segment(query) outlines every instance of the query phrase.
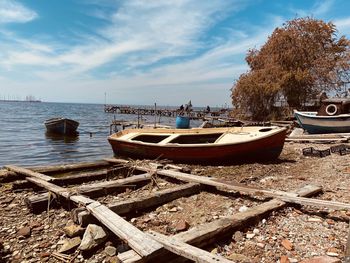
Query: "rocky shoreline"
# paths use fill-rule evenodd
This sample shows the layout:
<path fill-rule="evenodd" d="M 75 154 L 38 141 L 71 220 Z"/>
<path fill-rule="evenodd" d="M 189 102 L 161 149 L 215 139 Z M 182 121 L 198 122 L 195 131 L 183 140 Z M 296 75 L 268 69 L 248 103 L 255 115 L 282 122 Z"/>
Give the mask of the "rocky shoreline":
<path fill-rule="evenodd" d="M 269 216 L 252 225 L 236 231 L 231 238 L 217 242 L 206 250 L 236 262 L 322 262 L 321 258 L 328 260 L 327 262 L 341 262 L 345 256 L 345 248 L 349 231 L 350 211 L 336 211 L 329 209 L 318 209 L 308 206 L 288 205 L 288 207 L 274 212 Z M 128 247 L 107 230 L 102 229 L 105 234 L 97 234 L 99 242 L 84 249 L 84 236 L 88 231 L 74 226 L 70 211 L 58 207 L 38 214 L 31 214 L 25 203 L 25 199 L 33 194 L 32 189 L 13 191 L 10 183 L 1 184 L 0 215 L 0 244 L 2 262 L 120 262 L 116 255 L 126 251 Z M 330 144 L 313 144 L 287 143 L 278 161 L 270 163 L 259 163 L 225 166 L 186 166 L 194 175 L 211 176 L 223 180 L 258 187 L 287 191 L 292 191 L 308 184 L 316 184 L 322 187 L 323 193 L 314 198 L 350 203 L 350 189 L 346 183 L 350 175 L 348 156 L 334 153 L 323 158 L 303 156 L 302 149 L 310 146 L 320 149 L 330 148 Z M 163 205 L 153 210 L 126 217 L 133 224 L 143 231 L 153 230 L 169 236 L 187 230 L 194 226 L 205 223 L 252 208 L 263 201 L 258 198 L 251 198 L 245 195 L 229 194 L 225 196 L 213 193 L 202 192 L 188 197 L 183 197 Z M 132 197 L 146 195 L 151 191 L 172 188 L 173 183 L 159 180 L 157 187 L 151 188 L 148 184 L 136 191 L 131 190 L 99 199 L 107 203 L 113 200 L 125 200 Z M 89 229 L 94 227 L 89 225 Z"/>

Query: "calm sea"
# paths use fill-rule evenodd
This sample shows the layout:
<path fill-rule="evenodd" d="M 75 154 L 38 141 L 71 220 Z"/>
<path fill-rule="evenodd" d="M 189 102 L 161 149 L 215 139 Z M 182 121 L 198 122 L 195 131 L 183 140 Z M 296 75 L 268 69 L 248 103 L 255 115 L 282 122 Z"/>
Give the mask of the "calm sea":
<path fill-rule="evenodd" d="M 131 121 L 137 121 L 137 115 L 123 115 L 104 113 L 104 105 L 92 104 L 52 103 L 8 102 L 0 102 L 0 166 L 7 164 L 14 164 L 27 166 L 34 165 L 42 165 L 99 160 L 104 157 L 111 157 L 113 153 L 107 139 L 110 130 L 109 125 L 113 119 Z M 61 116 L 76 120 L 80 123 L 78 129 L 80 135 L 72 138 L 64 137 L 54 137 L 47 135 L 44 122 L 47 119 Z M 160 123 L 175 126 L 175 119 L 162 117 Z M 145 116 L 147 122 L 154 123 L 154 116 Z"/>

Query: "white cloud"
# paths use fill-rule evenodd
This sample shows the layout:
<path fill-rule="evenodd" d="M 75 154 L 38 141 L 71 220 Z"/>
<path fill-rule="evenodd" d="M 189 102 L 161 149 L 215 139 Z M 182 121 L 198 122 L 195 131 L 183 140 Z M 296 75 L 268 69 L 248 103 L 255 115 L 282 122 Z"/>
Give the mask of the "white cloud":
<path fill-rule="evenodd" d="M 334 1 L 335 0 L 318 0 L 314 5 L 311 11 L 312 14 L 316 16 L 320 16 L 328 13 L 331 8 L 333 7 Z"/>
<path fill-rule="evenodd" d="M 234 79 L 248 69 L 243 60 L 244 55 L 249 48 L 258 47 L 263 44 L 276 25 L 280 23 L 280 17 L 268 17 L 268 27 L 260 27 L 249 25 L 243 26 L 232 26 L 212 44 L 212 39 L 204 39 L 208 30 L 227 16 L 231 16 L 244 7 L 241 1 L 200 1 L 187 0 L 171 1 L 122 1 L 123 5 L 118 7 L 112 16 L 94 13 L 95 17 L 101 15 L 104 20 L 109 19 L 109 25 L 99 29 L 95 34 L 87 36 L 83 34 L 77 35 L 77 39 L 82 40 L 80 44 L 73 46 L 63 43 L 57 43 L 55 39 L 47 36 L 44 41 L 20 38 L 13 33 L 0 32 L 0 38 L 2 35 L 6 43 L 0 43 L 0 49 L 5 51 L 1 55 L 0 65 L 13 72 L 24 67 L 29 69 L 32 76 L 36 76 L 40 80 L 28 83 L 28 87 L 41 87 L 43 93 L 52 98 L 53 94 L 64 96 L 64 90 L 70 91 L 77 90 L 75 97 L 73 92 L 66 92 L 71 96 L 70 101 L 79 101 L 81 93 L 91 94 L 93 100 L 102 89 L 111 94 L 117 94 L 121 92 L 131 99 L 136 97 L 131 93 L 146 91 L 149 96 L 166 96 L 166 90 L 192 90 L 177 97 L 198 93 L 198 89 L 217 90 L 226 94 L 220 97 L 229 96 L 229 90 Z M 128 76 L 116 69 L 107 80 L 98 80 L 89 74 L 89 70 L 97 70 L 108 63 L 114 63 L 127 72 Z M 59 88 L 60 94 L 54 93 L 53 88 Z M 19 87 L 20 85 L 9 84 L 9 87 Z M 205 46 L 207 42 L 211 42 L 211 46 Z M 209 94 L 207 100 L 211 99 Z"/>
<path fill-rule="evenodd" d="M 218 18 L 216 14 L 221 13 L 223 15 L 230 11 L 234 12 L 243 7 L 238 0 L 230 9 L 226 1 L 203 1 L 199 6 L 197 1 L 189 0 L 177 1 L 173 3 L 154 1 L 136 1 L 126 1 L 116 11 L 110 22 L 110 25 L 99 30 L 96 35 L 86 37 L 81 45 L 63 48 L 64 52 L 55 53 L 51 45 L 39 45 L 33 41 L 28 40 L 24 41 L 16 40 L 16 47 L 8 49 L 1 63 L 7 67 L 14 67 L 18 65 L 32 65 L 36 67 L 56 66 L 56 70 L 67 69 L 70 74 L 74 72 L 78 73 L 93 69 L 110 62 L 120 60 L 128 69 L 154 63 L 163 59 L 190 55 L 196 53 L 198 49 L 203 48 L 199 39 Z M 126 53 L 130 59 L 125 58 Z M 100 39 L 98 35 L 104 36 Z M 124 56 L 121 61 L 120 56 Z"/>
<path fill-rule="evenodd" d="M 337 28 L 337 29 L 341 35 L 348 34 L 350 34 L 350 17 L 346 17 L 348 18 L 338 19 L 333 21 Z"/>
<path fill-rule="evenodd" d="M 32 10 L 27 8 L 14 0 L 0 0 L 0 24 L 3 23 L 23 23 L 28 22 L 35 19 L 38 16 L 36 12 Z"/>

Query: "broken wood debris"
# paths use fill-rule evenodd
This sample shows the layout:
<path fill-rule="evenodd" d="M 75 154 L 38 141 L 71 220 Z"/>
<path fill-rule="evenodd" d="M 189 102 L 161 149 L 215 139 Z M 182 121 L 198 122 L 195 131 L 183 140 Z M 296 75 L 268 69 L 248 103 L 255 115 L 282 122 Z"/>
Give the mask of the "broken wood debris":
<path fill-rule="evenodd" d="M 146 173 L 139 175 L 134 175 L 121 179 L 70 188 L 66 188 L 56 185 L 60 182 L 53 177 L 31 170 L 15 166 L 6 166 L 6 168 L 18 174 L 24 175 L 27 181 L 45 189 L 51 193 L 73 202 L 79 207 L 75 216 L 82 222 L 83 218 L 94 217 L 130 246 L 132 250 L 118 254 L 117 258 L 123 262 L 131 262 L 152 261 L 166 258 L 172 252 L 186 258 L 199 262 L 231 262 L 198 248 L 208 245 L 229 234 L 234 230 L 254 223 L 271 212 L 281 208 L 290 203 L 311 206 L 324 207 L 332 209 L 350 209 L 350 204 L 308 198 L 304 197 L 320 192 L 322 188 L 315 186 L 308 186 L 294 193 L 276 190 L 262 189 L 219 181 L 212 178 L 193 175 L 171 170 L 161 169 L 161 165 L 151 169 L 147 167 L 135 167 L 139 170 Z M 231 216 L 220 218 L 215 221 L 195 226 L 184 232 L 177 234 L 170 238 L 157 233 L 147 234 L 132 225 L 120 216 L 140 210 L 158 206 L 178 198 L 192 195 L 204 191 L 209 191 L 217 189 L 236 192 L 248 195 L 270 198 L 275 198 L 257 206 Z M 152 174 L 166 178 L 171 178 L 187 183 L 177 187 L 150 193 L 149 196 L 139 197 L 112 204 L 104 205 L 84 195 L 106 195 L 113 189 L 117 189 L 122 185 L 128 185 L 132 182 L 143 182 L 152 180 Z M 103 161 L 106 166 L 116 163 L 131 164 L 125 160 L 115 160 L 111 162 Z M 41 197 L 47 206 L 48 199 L 48 193 L 43 193 Z M 70 175 L 71 178 L 78 179 L 79 175 Z M 176 167 L 169 166 L 173 169 L 180 170 Z M 95 172 L 86 172 L 91 175 Z"/>
<path fill-rule="evenodd" d="M 259 220 L 271 212 L 284 207 L 286 203 L 278 199 L 274 199 L 243 212 L 241 212 L 229 217 L 222 218 L 212 222 L 196 226 L 184 232 L 174 235 L 174 237 L 183 242 L 194 245 L 198 247 L 203 247 L 212 243 L 216 240 L 232 234 L 233 230 L 237 228 L 242 228 Z M 142 262 L 142 258 L 132 250 L 119 254 L 118 257 L 121 262 L 129 263 L 134 262 Z M 296 195 L 305 196 L 309 196 L 321 191 L 321 187 L 308 185 L 296 191 Z"/>
<path fill-rule="evenodd" d="M 171 201 L 179 198 L 188 196 L 199 193 L 203 188 L 200 184 L 188 183 L 176 187 L 155 192 L 143 197 L 130 198 L 124 201 L 108 204 L 108 208 L 117 214 L 121 215 L 133 212 L 141 211 L 155 206 L 158 206 Z M 81 209 L 78 209 L 72 212 L 75 213 L 74 217 L 79 224 L 84 226 L 91 222 L 91 215 L 86 211 L 81 211 Z"/>
<path fill-rule="evenodd" d="M 39 179 L 37 174 L 25 168 L 11 167 L 11 169 L 18 171 L 27 176 L 26 179 L 52 192 L 76 203 L 80 205 L 84 205 L 94 216 L 119 237 L 125 241 L 141 256 L 145 259 L 148 259 L 154 257 L 156 251 L 158 252 L 162 247 L 160 244 L 148 237 L 148 236 L 112 211 L 105 206 L 96 201 L 81 195 L 71 195 L 71 193 L 64 188 L 53 184 L 43 179 Z"/>
<path fill-rule="evenodd" d="M 77 193 L 86 195 L 92 197 L 96 197 L 105 195 L 123 187 L 129 187 L 130 184 L 136 184 L 145 182 L 150 180 L 151 176 L 145 173 L 146 174 L 137 175 L 123 179 L 114 180 L 102 182 L 71 188 L 66 189 L 71 193 Z M 27 198 L 26 201 L 33 213 L 38 213 L 44 211 L 48 200 L 48 193 L 42 193 L 44 194 L 35 195 Z M 28 181 L 32 181 L 32 179 L 27 179 Z M 44 186 L 41 187 L 45 188 Z"/>

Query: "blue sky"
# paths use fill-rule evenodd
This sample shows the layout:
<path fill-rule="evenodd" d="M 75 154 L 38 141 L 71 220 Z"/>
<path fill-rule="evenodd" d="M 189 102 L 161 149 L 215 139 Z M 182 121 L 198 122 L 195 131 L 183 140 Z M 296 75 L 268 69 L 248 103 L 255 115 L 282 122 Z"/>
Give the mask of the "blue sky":
<path fill-rule="evenodd" d="M 286 21 L 297 17 L 310 16 L 335 23 L 340 35 L 350 36 L 350 1 L 344 0 L 307 1 L 239 0 L 175 0 L 171 1 L 141 0 L 52 0 L 48 1 L 28 0 L 0 0 L 0 98 L 23 98 L 30 94 L 45 101 L 62 102 L 104 103 L 106 93 L 107 103 L 120 104 L 141 104 L 180 105 L 191 99 L 194 106 L 217 105 L 231 104 L 230 89 L 234 80 L 248 69 L 244 59 L 248 48 L 259 48 L 276 27 L 280 26 Z"/>

